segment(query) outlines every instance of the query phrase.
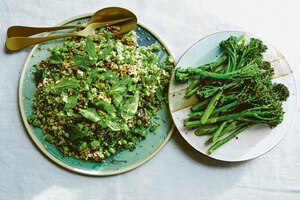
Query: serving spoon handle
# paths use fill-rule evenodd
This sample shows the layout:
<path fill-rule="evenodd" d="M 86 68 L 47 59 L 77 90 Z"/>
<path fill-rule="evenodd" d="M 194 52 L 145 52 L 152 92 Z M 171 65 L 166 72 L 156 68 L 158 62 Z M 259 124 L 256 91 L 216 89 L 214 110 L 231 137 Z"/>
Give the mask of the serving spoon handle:
<path fill-rule="evenodd" d="M 35 44 L 48 41 L 51 40 L 64 38 L 68 37 L 72 37 L 76 36 L 85 37 L 91 34 L 98 28 L 107 26 L 112 25 L 119 25 L 120 27 L 120 31 L 115 35 L 119 36 L 124 34 L 132 30 L 133 30 L 136 25 L 137 21 L 136 17 L 129 17 L 131 18 L 126 18 L 117 20 L 109 21 L 111 22 L 93 23 L 89 24 L 86 28 L 80 31 L 72 33 L 62 34 L 50 36 L 42 37 L 11 37 L 7 39 L 5 45 L 8 50 L 12 51 L 16 51 L 32 45 Z"/>
<path fill-rule="evenodd" d="M 75 25 L 71 26 L 65 26 L 47 27 L 38 27 L 20 26 L 12 26 L 8 28 L 7 32 L 7 36 L 10 37 L 17 37 L 21 36 L 26 37 L 40 33 L 44 32 L 48 32 L 57 30 L 61 30 L 73 28 L 83 28 L 87 26 L 85 25 Z"/>

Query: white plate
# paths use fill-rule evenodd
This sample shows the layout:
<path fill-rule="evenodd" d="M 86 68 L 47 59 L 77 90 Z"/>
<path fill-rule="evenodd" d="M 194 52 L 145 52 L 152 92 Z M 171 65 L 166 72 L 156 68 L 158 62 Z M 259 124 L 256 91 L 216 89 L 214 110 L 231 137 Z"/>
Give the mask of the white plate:
<path fill-rule="evenodd" d="M 242 161 L 255 158 L 267 152 L 277 145 L 284 136 L 293 122 L 296 113 L 297 103 L 297 91 L 295 78 L 292 70 L 282 54 L 270 44 L 262 40 L 268 47 L 267 51 L 264 55 L 264 60 L 270 61 L 275 70 L 275 76 L 274 81 L 285 84 L 288 88 L 290 92 L 290 96 L 286 102 L 283 105 L 285 113 L 283 122 L 273 129 L 263 125 L 253 127 L 239 134 L 237 138 L 230 141 L 209 155 L 207 153 L 209 146 L 204 143 L 210 136 L 197 136 L 194 134 L 194 130 L 189 130 L 184 127 L 183 120 L 190 112 L 190 108 L 196 101 L 196 97 L 184 98 L 185 90 L 189 84 L 179 84 L 175 81 L 173 73 L 169 90 L 169 104 L 174 122 L 180 133 L 186 141 L 198 151 L 214 159 L 225 161 Z M 213 34 L 202 39 L 195 44 L 182 56 L 177 65 L 176 68 L 196 67 L 203 64 L 209 63 L 216 59 L 216 56 L 220 55 L 219 42 L 226 39 L 230 36 L 240 36 L 244 33 L 247 39 L 254 36 L 247 33 L 236 31 L 227 31 Z"/>

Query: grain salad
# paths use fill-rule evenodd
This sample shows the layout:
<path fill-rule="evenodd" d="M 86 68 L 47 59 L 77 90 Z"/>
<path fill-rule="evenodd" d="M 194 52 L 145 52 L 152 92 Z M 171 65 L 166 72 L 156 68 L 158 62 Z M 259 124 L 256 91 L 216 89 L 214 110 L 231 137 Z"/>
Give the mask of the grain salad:
<path fill-rule="evenodd" d="M 132 31 L 118 39 L 113 38 L 113 32 L 118 31 L 118 27 L 106 27 L 98 30 L 92 35 L 86 38 L 74 38 L 66 39 L 63 46 L 49 49 L 52 55 L 35 66 L 34 78 L 36 85 L 35 97 L 33 101 L 33 113 L 27 118 L 31 125 L 42 129 L 45 140 L 55 145 L 63 155 L 69 156 L 79 159 L 93 161 L 102 161 L 121 150 L 134 150 L 139 141 L 145 139 L 148 133 L 155 130 L 159 124 L 150 119 L 157 117 L 157 113 L 166 103 L 166 93 L 171 72 L 174 66 L 172 58 L 168 56 L 164 59 L 158 59 L 158 54 L 163 48 L 160 44 L 156 43 L 147 47 L 139 46 L 137 42 L 138 38 L 136 32 Z"/>

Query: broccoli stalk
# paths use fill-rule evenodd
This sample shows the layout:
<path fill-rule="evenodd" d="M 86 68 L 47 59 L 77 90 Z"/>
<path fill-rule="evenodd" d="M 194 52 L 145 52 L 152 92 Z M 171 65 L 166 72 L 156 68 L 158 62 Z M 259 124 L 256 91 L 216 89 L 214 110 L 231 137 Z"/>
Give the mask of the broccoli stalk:
<path fill-rule="evenodd" d="M 269 62 L 263 60 L 262 54 L 268 49 L 260 39 L 251 38 L 247 44 L 244 36 L 239 38 L 232 36 L 220 43 L 220 48 L 222 52 L 222 57 L 211 63 L 194 68 L 177 68 L 175 72 L 175 80 L 180 83 L 190 82 L 185 98 L 195 95 L 200 102 L 191 107 L 191 112 L 184 120 L 185 127 L 189 129 L 195 129 L 196 136 L 207 135 L 212 135 L 206 144 L 212 144 L 208 151 L 209 155 L 210 154 L 224 144 L 249 127 L 258 124 L 266 124 L 271 128 L 275 127 L 282 122 L 284 114 L 282 106 L 282 102 L 287 100 L 289 95 L 289 91 L 287 87 L 280 83 L 273 83 L 271 79 L 274 75 L 274 70 Z M 222 139 L 223 135 L 226 138 Z"/>
<path fill-rule="evenodd" d="M 180 68 L 176 68 L 175 73 L 175 80 L 180 83 L 185 83 L 189 81 L 190 79 L 194 79 L 193 77 L 193 73 L 190 73 L 190 68 L 186 69 Z M 216 68 L 224 63 L 227 59 L 227 57 L 226 56 L 222 56 L 222 57 L 218 59 L 214 62 L 197 67 L 197 69 L 203 69 L 216 70 Z"/>

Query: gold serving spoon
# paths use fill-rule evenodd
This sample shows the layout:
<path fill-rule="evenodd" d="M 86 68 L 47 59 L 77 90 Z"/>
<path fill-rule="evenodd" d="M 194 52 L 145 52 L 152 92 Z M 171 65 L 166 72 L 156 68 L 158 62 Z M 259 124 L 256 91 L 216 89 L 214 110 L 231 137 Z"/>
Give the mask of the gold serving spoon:
<path fill-rule="evenodd" d="M 8 28 L 7 32 L 7 36 L 10 37 L 14 37 L 18 36 L 27 37 L 35 34 L 57 30 L 60 30 L 74 28 L 84 28 L 90 24 L 92 23 L 99 22 L 107 22 L 115 20 L 123 19 L 133 17 L 133 13 L 130 11 L 126 9 L 118 7 L 110 7 L 99 10 L 92 15 L 88 23 L 84 24 L 68 26 L 47 27 L 38 27 L 18 26 L 13 26 Z"/>
<path fill-rule="evenodd" d="M 61 38 L 78 36 L 81 37 L 87 37 L 87 36 L 92 34 L 95 30 L 101 27 L 103 27 L 111 25 L 115 25 L 119 26 L 120 30 L 114 35 L 118 37 L 127 33 L 135 28 L 137 23 L 137 19 L 135 15 L 131 12 L 127 10 L 127 11 L 122 14 L 118 15 L 112 15 L 110 16 L 115 16 L 113 21 L 112 18 L 111 19 L 104 22 L 93 23 L 89 23 L 83 30 L 77 32 L 65 34 L 56 35 L 52 36 L 40 37 L 11 37 L 7 39 L 5 44 L 7 49 L 11 51 L 16 51 L 32 45 L 35 44 Z M 103 19 L 105 18 L 104 16 Z"/>

